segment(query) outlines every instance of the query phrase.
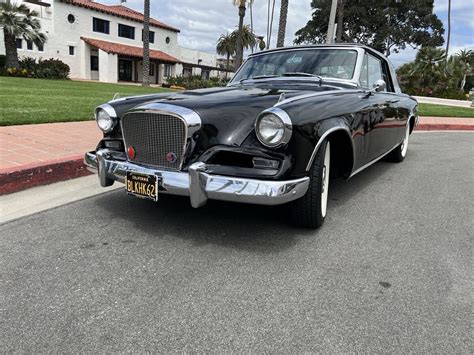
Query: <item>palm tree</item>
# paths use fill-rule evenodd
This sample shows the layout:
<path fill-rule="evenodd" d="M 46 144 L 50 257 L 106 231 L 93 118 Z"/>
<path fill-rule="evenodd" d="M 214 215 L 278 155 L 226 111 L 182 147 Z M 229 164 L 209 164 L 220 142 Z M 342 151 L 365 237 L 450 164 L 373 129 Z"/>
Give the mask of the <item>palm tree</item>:
<path fill-rule="evenodd" d="M 254 0 L 233 0 L 234 5 L 239 7 L 239 12 L 239 33 L 241 33 L 244 27 L 244 24 L 243 24 L 246 11 L 246 6 L 247 4 L 252 2 Z M 235 65 L 237 69 L 242 64 L 243 58 L 243 40 L 241 36 L 237 36 L 236 41 L 236 61 Z"/>
<path fill-rule="evenodd" d="M 460 50 L 459 52 L 454 55 L 454 56 L 459 63 L 461 68 L 462 74 L 462 79 L 460 85 L 460 89 L 464 90 L 464 87 L 466 83 L 466 80 L 467 76 L 471 76 L 474 75 L 474 51 L 472 50 Z"/>
<path fill-rule="evenodd" d="M 235 54 L 236 45 L 233 36 L 230 34 L 222 34 L 219 39 L 217 43 L 216 50 L 219 55 L 225 55 L 227 60 L 226 65 L 226 79 L 228 74 L 229 68 L 230 57 Z"/>
<path fill-rule="evenodd" d="M 277 41 L 277 47 L 282 47 L 284 46 L 284 42 L 286 30 L 287 17 L 288 13 L 289 0 L 281 0 L 280 14 L 279 25 Z"/>
<path fill-rule="evenodd" d="M 448 0 L 448 11 L 447 15 L 448 25 L 447 37 L 446 46 L 446 54 L 450 55 L 449 54 L 450 37 L 451 33 L 451 0 Z"/>
<path fill-rule="evenodd" d="M 19 68 L 18 54 L 16 44 L 16 39 L 21 37 L 27 41 L 34 42 L 37 46 L 42 45 L 46 42 L 46 36 L 40 32 L 41 28 L 41 23 L 36 17 L 39 15 L 23 4 L 18 5 L 10 0 L 6 0 L 6 2 L 0 2 L 0 28 L 3 28 L 5 48 L 6 52 L 6 68 Z"/>
<path fill-rule="evenodd" d="M 248 49 L 254 47 L 259 43 L 260 43 L 259 37 L 256 36 L 252 31 L 249 25 L 245 25 L 241 30 L 235 29 L 230 35 L 230 36 L 236 44 L 239 38 L 240 38 L 242 45 L 242 52 L 243 50 L 244 49 Z M 236 53 L 237 51 L 237 45 L 236 48 Z M 238 68 L 236 64 L 236 69 Z"/>
<path fill-rule="evenodd" d="M 143 73 L 142 86 L 146 87 L 150 86 L 149 70 L 150 66 L 149 51 L 149 31 L 150 9 L 150 0 L 144 0 L 144 17 L 143 40 Z"/>

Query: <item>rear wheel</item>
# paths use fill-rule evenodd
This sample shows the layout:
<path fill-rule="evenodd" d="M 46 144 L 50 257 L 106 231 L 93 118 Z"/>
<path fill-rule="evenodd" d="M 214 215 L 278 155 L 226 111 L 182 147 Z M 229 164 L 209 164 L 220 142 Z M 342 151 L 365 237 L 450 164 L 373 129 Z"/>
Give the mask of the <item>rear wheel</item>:
<path fill-rule="evenodd" d="M 407 153 L 409 140 L 410 132 L 410 124 L 407 124 L 404 138 L 401 144 L 394 149 L 388 156 L 389 160 L 395 162 L 402 162 L 405 158 Z"/>
<path fill-rule="evenodd" d="M 293 223 L 299 226 L 309 228 L 317 228 L 322 225 L 326 216 L 329 184 L 330 168 L 330 142 L 325 140 L 321 145 L 315 157 L 310 173 L 310 181 L 308 190 L 303 197 L 293 202 L 291 208 L 291 214 Z"/>

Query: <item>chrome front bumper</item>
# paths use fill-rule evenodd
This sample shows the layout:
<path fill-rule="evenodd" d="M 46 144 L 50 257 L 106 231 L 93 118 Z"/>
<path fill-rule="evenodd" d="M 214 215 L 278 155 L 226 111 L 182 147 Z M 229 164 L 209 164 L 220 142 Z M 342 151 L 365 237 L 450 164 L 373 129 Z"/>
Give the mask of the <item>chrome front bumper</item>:
<path fill-rule="evenodd" d="M 109 150 L 105 149 L 95 152 L 85 153 L 84 162 L 88 170 L 99 175 L 99 180 L 102 186 L 109 186 L 114 181 L 125 182 L 127 171 L 153 175 L 157 175 L 160 179 L 160 193 L 190 197 L 191 205 L 196 208 L 203 206 L 208 199 L 266 205 L 274 205 L 283 204 L 301 198 L 306 192 L 309 186 L 309 177 L 284 181 L 270 181 L 215 175 L 208 171 L 205 163 L 201 162 L 195 163 L 188 167 L 188 172 L 184 172 L 161 170 L 136 164 L 126 161 L 119 161 L 112 158 Z"/>

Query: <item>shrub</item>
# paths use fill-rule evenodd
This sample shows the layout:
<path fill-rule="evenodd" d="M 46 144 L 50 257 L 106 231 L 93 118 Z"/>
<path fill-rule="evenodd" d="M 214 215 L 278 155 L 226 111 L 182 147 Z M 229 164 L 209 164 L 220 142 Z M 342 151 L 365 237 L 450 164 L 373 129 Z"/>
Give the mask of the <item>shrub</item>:
<path fill-rule="evenodd" d="M 204 88 L 215 87 L 219 87 L 227 85 L 228 80 L 220 79 L 216 77 L 212 77 L 208 79 L 204 79 L 199 75 L 187 76 L 189 77 L 180 76 L 167 78 L 167 84 L 172 86 L 176 86 L 183 87 L 189 90 Z"/>
<path fill-rule="evenodd" d="M 37 78 L 48 79 L 67 79 L 69 75 L 70 69 L 68 65 L 57 59 L 42 59 L 36 60 L 35 58 L 25 57 L 20 60 L 20 69 L 10 68 L 2 69 L 0 68 L 0 75 Z"/>
<path fill-rule="evenodd" d="M 27 69 L 25 69 L 19 68 L 21 69 L 13 68 L 6 68 L 5 73 L 6 76 L 19 77 L 29 77 L 31 76 L 31 72 Z"/>

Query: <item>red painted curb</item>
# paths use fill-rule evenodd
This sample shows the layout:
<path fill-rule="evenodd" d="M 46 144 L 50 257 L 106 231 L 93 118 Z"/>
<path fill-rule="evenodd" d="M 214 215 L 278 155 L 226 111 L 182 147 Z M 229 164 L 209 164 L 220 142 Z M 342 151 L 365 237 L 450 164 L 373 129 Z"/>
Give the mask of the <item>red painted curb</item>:
<path fill-rule="evenodd" d="M 0 170 L 0 195 L 8 194 L 20 191 L 29 188 L 37 186 L 44 185 L 88 175 L 90 174 L 83 162 L 83 156 L 72 157 L 25 165 L 17 168 L 19 170 L 6 169 Z"/>
<path fill-rule="evenodd" d="M 470 131 L 474 131 L 474 125 L 458 124 L 434 124 L 436 123 L 429 124 L 425 124 L 421 123 L 416 126 L 415 130 L 423 131 L 444 130 L 451 130 Z"/>

